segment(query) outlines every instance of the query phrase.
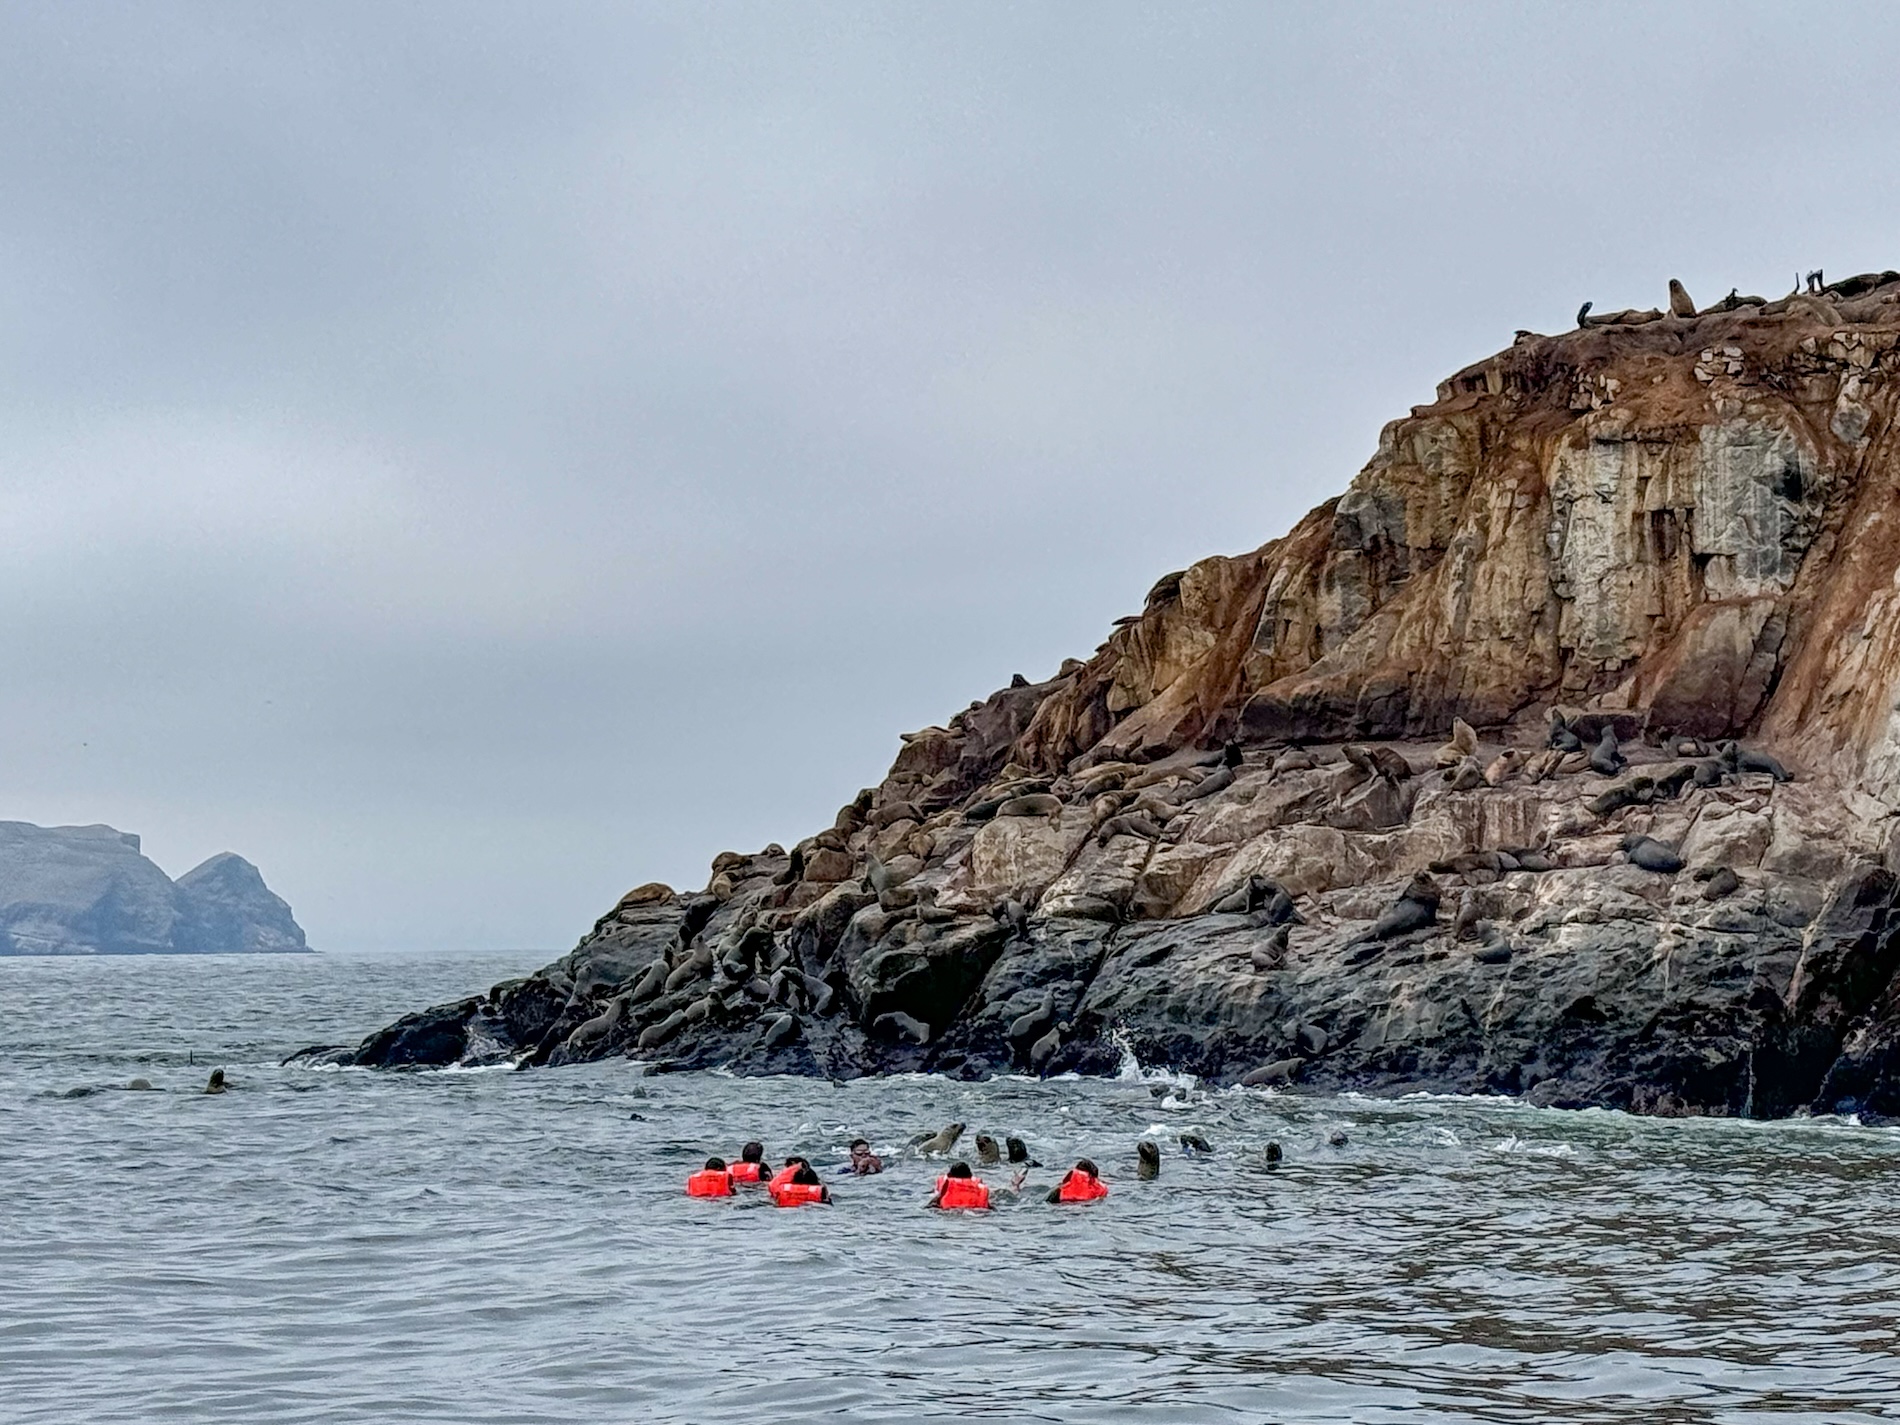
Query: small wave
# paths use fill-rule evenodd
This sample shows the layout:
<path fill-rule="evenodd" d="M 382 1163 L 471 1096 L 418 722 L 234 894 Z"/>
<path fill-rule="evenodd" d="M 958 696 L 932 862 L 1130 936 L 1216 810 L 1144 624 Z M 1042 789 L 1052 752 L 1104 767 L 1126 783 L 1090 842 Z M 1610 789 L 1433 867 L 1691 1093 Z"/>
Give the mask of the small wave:
<path fill-rule="evenodd" d="M 1521 1153 L 1532 1156 L 1569 1158 L 1577 1156 L 1573 1146 L 1566 1142 L 1540 1143 L 1510 1135 L 1490 1145 L 1492 1151 L 1503 1153 Z"/>
<path fill-rule="evenodd" d="M 1129 1039 L 1121 1029 L 1115 1029 L 1110 1031 L 1110 1041 L 1120 1050 L 1121 1058 L 1115 1078 L 1118 1083 L 1166 1084 L 1190 1090 L 1199 1085 L 1198 1075 L 1164 1068 L 1149 1068 L 1142 1064 Z"/>

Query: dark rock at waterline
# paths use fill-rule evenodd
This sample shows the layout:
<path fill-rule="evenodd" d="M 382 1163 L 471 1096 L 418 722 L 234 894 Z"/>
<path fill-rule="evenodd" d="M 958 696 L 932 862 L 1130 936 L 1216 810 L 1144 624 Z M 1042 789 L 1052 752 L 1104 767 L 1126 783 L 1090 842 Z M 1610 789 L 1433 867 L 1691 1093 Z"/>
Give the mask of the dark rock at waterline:
<path fill-rule="evenodd" d="M 463 1005 L 410 1018 L 358 1046 L 364 1064 L 509 1057 L 528 1067 L 625 1054 L 674 1066 L 808 1074 L 1114 1072 L 1127 1054 L 1209 1076 L 1328 1089 L 1484 1091 L 1658 1113 L 1900 1112 L 1900 991 L 1894 941 L 1900 766 L 1890 715 L 1900 678 L 1900 641 L 1889 639 L 1900 545 L 1888 529 L 1900 384 L 1865 378 L 1900 347 L 1900 280 L 1880 273 L 1821 302 L 1645 322 L 1605 316 L 1564 337 L 1531 337 L 1444 383 L 1437 401 L 1392 424 L 1353 487 L 1268 546 L 1170 575 L 1095 653 L 907 737 L 887 776 L 804 842 L 715 858 L 705 890 L 687 899 L 652 884 L 628 893 L 565 960 Z M 1458 915 L 1387 914 L 1426 870 Z M 1544 747 L 1559 724 L 1614 757 Z"/>

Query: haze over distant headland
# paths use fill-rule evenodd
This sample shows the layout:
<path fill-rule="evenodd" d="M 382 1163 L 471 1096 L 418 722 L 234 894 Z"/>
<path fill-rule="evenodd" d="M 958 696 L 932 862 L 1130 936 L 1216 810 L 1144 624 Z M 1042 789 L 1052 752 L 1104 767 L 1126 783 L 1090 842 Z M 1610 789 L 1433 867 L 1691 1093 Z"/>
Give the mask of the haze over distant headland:
<path fill-rule="evenodd" d="M 21 822 L 0 822 L 0 954 L 21 955 L 298 953 L 310 950 L 288 904 L 269 890 L 256 866 L 230 851 L 214 855 L 174 882 L 141 851 L 140 837 L 104 825 L 43 827 Z"/>

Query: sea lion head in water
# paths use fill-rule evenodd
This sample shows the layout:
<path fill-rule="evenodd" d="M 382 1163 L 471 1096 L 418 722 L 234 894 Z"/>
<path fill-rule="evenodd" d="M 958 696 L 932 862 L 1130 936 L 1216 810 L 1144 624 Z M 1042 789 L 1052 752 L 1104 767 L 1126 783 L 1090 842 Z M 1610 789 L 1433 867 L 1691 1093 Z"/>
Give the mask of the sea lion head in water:
<path fill-rule="evenodd" d="M 1024 1140 L 1016 1136 L 1008 1136 L 1005 1142 L 1008 1161 L 1012 1164 L 1031 1166 L 1041 1166 L 1030 1155 Z"/>
<path fill-rule="evenodd" d="M 1138 1164 L 1137 1169 L 1138 1177 L 1144 1180 L 1151 1180 L 1159 1175 L 1161 1163 L 1160 1153 L 1157 1145 L 1150 1140 L 1142 1140 L 1137 1144 Z"/>
<path fill-rule="evenodd" d="M 221 1067 L 213 1070 L 209 1077 L 204 1094 L 221 1094 L 225 1092 L 227 1087 L 225 1070 Z"/>
<path fill-rule="evenodd" d="M 995 1165 L 1001 1161 L 1001 1154 L 998 1145 L 992 1136 L 980 1134 L 975 1137 L 975 1142 L 979 1163 L 983 1165 Z"/>

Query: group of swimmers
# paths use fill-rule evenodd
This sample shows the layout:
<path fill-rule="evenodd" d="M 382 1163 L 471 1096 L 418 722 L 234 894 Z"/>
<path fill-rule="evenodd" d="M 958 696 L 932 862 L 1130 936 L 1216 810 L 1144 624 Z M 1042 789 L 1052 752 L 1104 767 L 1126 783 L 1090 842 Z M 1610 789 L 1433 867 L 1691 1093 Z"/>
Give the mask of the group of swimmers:
<path fill-rule="evenodd" d="M 744 1145 L 738 1160 L 730 1164 L 720 1157 L 708 1157 L 703 1168 L 687 1176 L 686 1191 L 689 1196 L 705 1198 L 733 1197 L 742 1186 L 763 1186 L 775 1208 L 830 1204 L 832 1197 L 808 1159 L 792 1154 L 775 1173 L 764 1160 L 764 1146 L 755 1140 Z M 975 1175 L 966 1161 L 957 1160 L 937 1179 L 929 1207 L 953 1210 L 988 1210 L 991 1206 L 991 1188 Z M 1085 1203 L 1107 1197 L 1109 1190 L 1092 1160 L 1081 1159 L 1046 1196 L 1049 1203 Z M 882 1172 L 883 1164 L 864 1138 L 852 1141 L 844 1173 L 865 1176 Z M 1014 1196 L 1022 1187 L 1025 1174 L 1019 1172 L 1005 1191 Z"/>

